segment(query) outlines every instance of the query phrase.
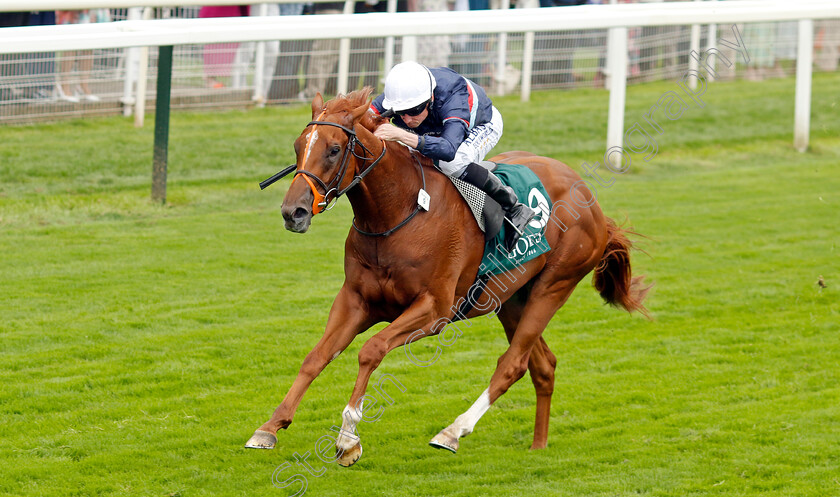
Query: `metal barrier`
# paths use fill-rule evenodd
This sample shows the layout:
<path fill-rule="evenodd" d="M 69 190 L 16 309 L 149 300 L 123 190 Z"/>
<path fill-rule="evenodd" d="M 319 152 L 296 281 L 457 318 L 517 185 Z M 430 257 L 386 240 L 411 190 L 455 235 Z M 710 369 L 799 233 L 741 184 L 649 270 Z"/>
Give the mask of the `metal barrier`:
<path fill-rule="evenodd" d="M 461 57 L 462 71 L 500 93 L 519 86 L 523 100 L 527 100 L 531 89 L 603 84 L 603 76 L 608 77 L 611 96 L 607 146 L 623 145 L 623 95 L 627 80 L 680 76 L 683 60 L 688 60 L 690 70 L 699 70 L 699 57 L 689 57 L 685 51 L 701 54 L 701 25 L 711 24 L 706 44 L 713 50 L 717 31 L 735 23 L 752 22 L 798 21 L 796 148 L 803 149 L 807 146 L 807 106 L 810 100 L 811 49 L 815 19 L 840 19 L 840 3 L 827 0 L 802 0 L 798 2 L 744 0 L 725 2 L 687 2 L 459 12 L 266 17 L 203 19 L 134 20 L 102 24 L 0 29 L 0 53 L 13 54 L 98 49 L 98 83 L 112 102 L 119 93 L 118 77 L 103 77 L 108 71 L 130 73 L 130 64 L 114 62 L 116 50 L 134 47 L 175 45 L 175 84 L 173 88 L 173 106 L 218 105 L 220 93 L 234 96 L 235 102 L 260 102 L 254 75 L 260 57 L 241 72 L 250 83 L 237 87 L 231 74 L 229 87 L 217 94 L 203 87 L 197 45 L 251 42 L 296 42 L 326 39 L 343 39 L 336 90 L 341 93 L 370 75 L 360 70 L 351 74 L 357 79 L 350 85 L 350 40 L 373 40 L 377 45 L 388 37 L 396 40 L 393 54 L 399 53 L 404 58 L 417 54 L 416 35 L 455 37 L 450 46 L 476 44 L 494 45 Z M 116 0 L 2 0 L 0 10 L 42 8 L 47 5 L 64 8 L 88 6 L 126 6 L 128 2 Z M 51 115 L 81 115 L 106 110 L 103 102 L 92 104 L 64 103 Z M 187 5 L 220 4 L 221 0 L 180 2 Z M 370 50 L 379 54 L 379 48 L 367 49 L 360 43 L 355 54 Z M 376 72 L 376 81 L 390 65 L 391 60 Z M 0 122 L 14 122 L 0 109 Z M 303 79 L 306 75 L 300 69 L 289 78 Z M 588 74 L 584 81 L 576 81 L 575 72 Z M 460 54 L 453 53 L 450 59 L 458 63 Z M 574 67 L 585 62 L 587 68 Z M 198 98 L 189 98 L 191 90 Z M 0 106 L 4 110 L 15 105 Z"/>

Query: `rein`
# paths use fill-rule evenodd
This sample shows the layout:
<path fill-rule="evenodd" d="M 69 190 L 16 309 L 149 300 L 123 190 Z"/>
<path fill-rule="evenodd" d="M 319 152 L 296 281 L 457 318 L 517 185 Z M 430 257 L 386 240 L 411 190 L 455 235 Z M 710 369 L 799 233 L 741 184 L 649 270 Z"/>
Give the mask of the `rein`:
<path fill-rule="evenodd" d="M 381 236 L 386 237 L 393 233 L 404 226 L 416 216 L 421 209 L 419 201 L 413 212 L 410 214 L 402 221 L 392 228 L 382 232 L 375 233 L 363 231 L 356 225 L 354 216 L 352 225 L 355 230 L 361 234 L 366 236 L 377 237 Z M 422 165 L 412 151 L 411 155 L 420 171 L 422 184 L 422 191 L 425 191 L 426 185 L 425 176 Z"/>

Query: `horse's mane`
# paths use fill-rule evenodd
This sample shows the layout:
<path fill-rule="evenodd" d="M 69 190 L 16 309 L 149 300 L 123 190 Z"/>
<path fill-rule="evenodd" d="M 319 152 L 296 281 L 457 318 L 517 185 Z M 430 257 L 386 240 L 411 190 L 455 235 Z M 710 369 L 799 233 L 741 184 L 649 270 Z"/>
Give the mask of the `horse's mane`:
<path fill-rule="evenodd" d="M 409 147 L 397 142 L 386 142 L 386 147 L 389 154 L 393 157 L 395 156 L 399 158 L 399 161 L 410 165 L 414 160 L 419 160 L 421 165 L 427 167 L 434 168 L 434 164 L 432 160 L 418 152 L 411 153 L 413 151 Z"/>
<path fill-rule="evenodd" d="M 347 112 L 351 111 L 366 103 L 370 97 L 373 90 L 373 88 L 365 86 L 363 89 L 354 91 L 346 95 L 339 94 L 334 98 L 326 103 L 325 107 L 329 114 Z"/>
<path fill-rule="evenodd" d="M 349 113 L 360 106 L 369 103 L 371 93 L 373 92 L 373 88 L 367 86 L 359 90 L 354 91 L 346 95 L 339 95 L 326 103 L 326 110 L 331 114 Z M 380 116 L 371 111 L 367 111 L 357 123 L 372 132 L 380 125 L 384 123 L 389 122 L 390 118 Z M 409 148 L 398 143 L 394 142 L 386 142 L 386 146 L 390 154 L 398 156 L 401 161 L 413 161 L 411 152 Z M 431 167 L 433 164 L 431 160 L 420 154 L 414 154 L 414 156 L 420 159 L 422 165 Z"/>

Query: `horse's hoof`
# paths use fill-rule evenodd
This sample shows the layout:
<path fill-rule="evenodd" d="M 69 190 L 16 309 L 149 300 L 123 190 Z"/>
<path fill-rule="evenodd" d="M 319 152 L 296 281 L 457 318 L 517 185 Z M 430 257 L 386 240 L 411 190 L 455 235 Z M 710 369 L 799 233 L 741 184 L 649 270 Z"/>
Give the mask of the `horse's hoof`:
<path fill-rule="evenodd" d="M 272 449 L 276 446 L 277 439 L 276 435 L 262 430 L 256 430 L 253 436 L 245 443 L 245 448 L 262 449 Z"/>
<path fill-rule="evenodd" d="M 337 460 L 338 464 L 344 467 L 349 467 L 356 463 L 362 454 L 362 447 L 360 443 L 358 443 L 351 448 L 346 450 L 342 450 L 337 448 Z"/>
<path fill-rule="evenodd" d="M 443 430 L 432 439 L 429 443 L 429 445 L 435 448 L 448 450 L 456 454 L 459 447 L 459 443 L 458 438 L 451 435 L 446 432 L 446 430 Z"/>

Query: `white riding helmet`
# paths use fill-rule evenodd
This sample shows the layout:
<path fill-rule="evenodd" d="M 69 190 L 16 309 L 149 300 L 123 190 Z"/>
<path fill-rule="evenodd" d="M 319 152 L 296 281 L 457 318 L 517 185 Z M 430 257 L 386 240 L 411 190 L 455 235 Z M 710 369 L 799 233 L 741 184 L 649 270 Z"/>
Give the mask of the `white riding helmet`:
<path fill-rule="evenodd" d="M 382 103 L 383 108 L 387 110 L 401 111 L 413 108 L 432 98 L 433 91 L 436 86 L 435 78 L 425 66 L 413 61 L 407 61 L 396 65 L 391 69 L 385 80 L 384 99 Z"/>

